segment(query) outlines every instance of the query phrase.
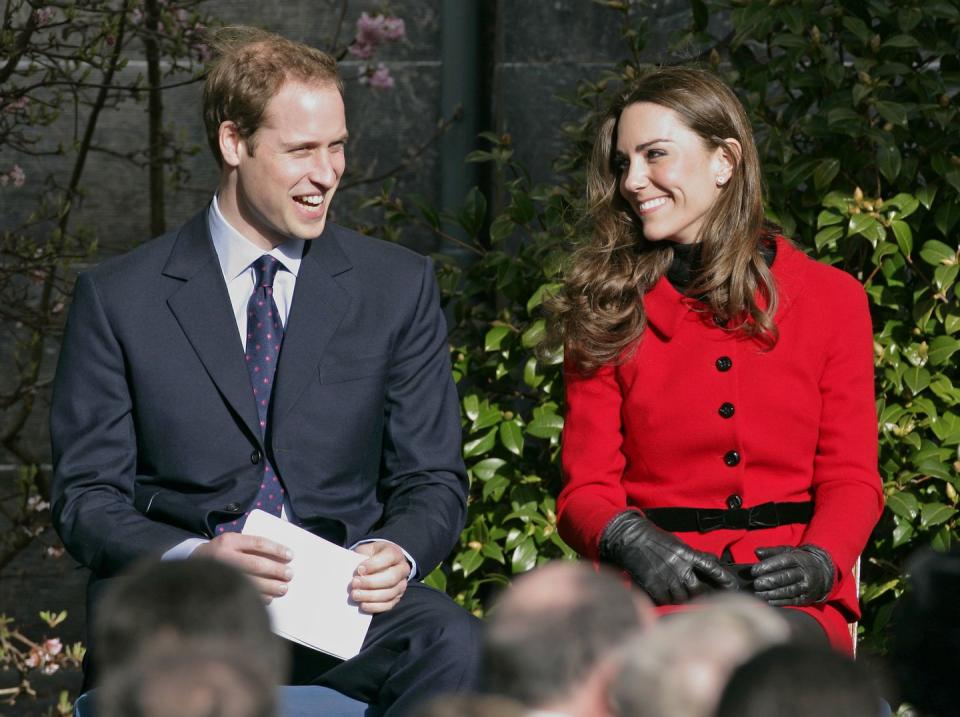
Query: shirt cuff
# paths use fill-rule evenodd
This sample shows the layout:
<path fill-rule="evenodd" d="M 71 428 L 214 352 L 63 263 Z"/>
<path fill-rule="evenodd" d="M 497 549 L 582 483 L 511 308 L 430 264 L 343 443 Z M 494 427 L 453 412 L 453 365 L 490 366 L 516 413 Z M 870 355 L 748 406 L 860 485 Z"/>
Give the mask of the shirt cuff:
<path fill-rule="evenodd" d="M 407 578 L 408 582 L 413 580 L 417 575 L 417 564 L 413 557 L 401 546 L 389 540 L 378 538 L 370 538 L 372 539 L 359 540 L 350 547 L 351 551 L 359 545 L 376 542 L 385 542 L 395 546 L 400 549 L 405 558 L 410 565 L 410 571 Z"/>
<path fill-rule="evenodd" d="M 165 561 L 170 560 L 181 560 L 189 558 L 197 547 L 208 542 L 208 540 L 201 538 L 189 538 L 174 546 L 162 554 L 161 560 Z"/>

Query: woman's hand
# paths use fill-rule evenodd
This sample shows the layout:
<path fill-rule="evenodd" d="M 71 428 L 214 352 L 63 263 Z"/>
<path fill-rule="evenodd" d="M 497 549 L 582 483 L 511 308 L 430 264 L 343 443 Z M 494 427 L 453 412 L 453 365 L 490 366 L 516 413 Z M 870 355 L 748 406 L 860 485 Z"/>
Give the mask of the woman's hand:
<path fill-rule="evenodd" d="M 737 578 L 718 562 L 715 556 L 691 548 L 668 532 L 659 528 L 639 512 L 628 510 L 616 516 L 604 530 L 600 543 L 600 559 L 616 565 L 627 571 L 636 584 L 643 588 L 657 605 L 683 603 L 697 595 L 714 589 L 737 590 Z"/>
<path fill-rule="evenodd" d="M 808 544 L 797 547 L 783 546 L 758 548 L 754 551 L 761 562 L 754 565 L 750 572 L 754 578 L 753 587 L 756 596 L 774 606 L 797 606 L 808 605 L 824 601 L 831 592 L 835 579 L 835 566 L 829 554 L 817 546 Z"/>

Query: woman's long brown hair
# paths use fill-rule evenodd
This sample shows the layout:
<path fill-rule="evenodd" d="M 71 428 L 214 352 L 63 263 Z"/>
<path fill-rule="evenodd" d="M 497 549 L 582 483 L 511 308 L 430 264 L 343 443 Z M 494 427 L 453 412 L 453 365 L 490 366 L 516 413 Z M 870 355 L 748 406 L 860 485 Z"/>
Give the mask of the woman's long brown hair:
<path fill-rule="evenodd" d="M 724 147 L 734 165 L 732 175 L 706 217 L 699 235 L 701 268 L 685 293 L 699 298 L 704 309 L 726 323 L 727 330 L 742 332 L 772 346 L 778 337 L 774 320 L 778 299 L 773 277 L 761 252 L 762 242 L 771 238 L 771 230 L 765 226 L 760 165 L 749 121 L 740 101 L 721 80 L 705 70 L 675 67 L 655 69 L 618 98 L 599 125 L 587 176 L 587 223 L 592 226 L 590 239 L 572 253 L 562 289 L 546 303 L 551 315 L 547 345 L 564 346 L 567 360 L 586 374 L 605 364 L 627 360 L 647 326 L 642 297 L 668 269 L 673 257 L 672 241 L 645 241 L 641 223 L 619 192 L 620 171 L 615 165 L 617 127 L 624 108 L 636 103 L 651 102 L 673 110 L 687 126 L 701 138 L 707 150 Z M 738 140 L 741 150 L 724 140 L 730 138 Z"/>

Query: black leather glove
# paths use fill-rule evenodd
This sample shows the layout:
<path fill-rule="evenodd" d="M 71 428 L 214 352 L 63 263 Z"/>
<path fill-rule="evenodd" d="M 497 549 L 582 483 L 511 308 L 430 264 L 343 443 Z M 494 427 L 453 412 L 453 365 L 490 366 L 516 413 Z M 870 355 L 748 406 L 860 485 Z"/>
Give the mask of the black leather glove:
<path fill-rule="evenodd" d="M 737 578 L 720 564 L 715 556 L 692 549 L 670 533 L 659 528 L 639 512 L 629 510 L 617 515 L 605 528 L 600 540 L 599 553 L 601 560 L 612 563 L 628 572 L 636 584 L 645 590 L 657 605 L 685 603 L 694 596 L 713 589 L 736 590 Z"/>
<path fill-rule="evenodd" d="M 757 548 L 755 552 L 760 561 L 754 565 L 751 571 L 754 578 L 753 588 L 756 596 L 774 606 L 796 606 L 809 605 L 824 601 L 832 590 L 835 579 L 835 566 L 829 554 L 818 546 L 807 544 L 798 547 L 782 546 Z"/>

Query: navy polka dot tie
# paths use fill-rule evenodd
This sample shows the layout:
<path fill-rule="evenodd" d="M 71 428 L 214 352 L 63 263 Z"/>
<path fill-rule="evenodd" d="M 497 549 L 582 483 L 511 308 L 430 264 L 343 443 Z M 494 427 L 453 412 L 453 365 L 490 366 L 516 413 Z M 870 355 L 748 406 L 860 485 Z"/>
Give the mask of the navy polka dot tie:
<path fill-rule="evenodd" d="M 255 262 L 256 286 L 247 306 L 247 328 L 245 358 L 254 396 L 256 401 L 261 432 L 265 437 L 275 373 L 283 338 L 283 325 L 273 295 L 273 282 L 278 271 L 283 268 L 282 264 L 272 256 L 264 255 Z M 284 489 L 269 459 L 264 455 L 259 459 L 263 461 L 264 470 L 257 496 L 248 510 L 260 509 L 280 517 L 283 504 Z M 217 529 L 218 533 L 242 530 L 246 514 L 242 518 L 222 524 Z"/>

